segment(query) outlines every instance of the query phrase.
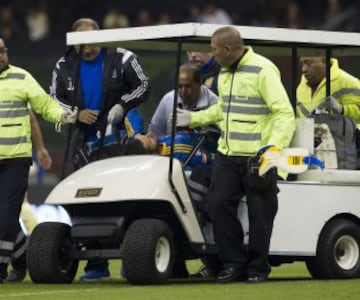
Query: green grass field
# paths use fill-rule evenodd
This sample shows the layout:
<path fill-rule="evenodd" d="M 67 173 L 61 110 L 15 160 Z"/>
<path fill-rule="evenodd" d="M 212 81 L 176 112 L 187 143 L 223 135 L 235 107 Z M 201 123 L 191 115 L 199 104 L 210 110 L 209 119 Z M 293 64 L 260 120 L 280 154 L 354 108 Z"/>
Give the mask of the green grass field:
<path fill-rule="evenodd" d="M 209 280 L 174 280 L 163 286 L 131 286 L 119 276 L 120 261 L 112 261 L 111 266 L 112 279 L 107 281 L 87 283 L 80 282 L 76 279 L 73 284 L 59 285 L 53 285 L 33 284 L 28 277 L 23 283 L 4 284 L 0 285 L 0 299 L 16 299 L 57 300 L 61 299 L 72 300 L 84 300 L 99 299 L 103 300 L 122 299 L 142 300 L 161 299 L 201 300 L 256 299 L 280 300 L 285 299 L 360 299 L 360 280 L 342 280 L 320 281 L 312 280 L 303 263 L 284 265 L 273 269 L 270 279 L 266 284 L 251 285 L 244 283 L 237 283 L 224 285 L 216 284 Z M 187 266 L 192 273 L 200 267 L 199 261 L 190 261 Z M 79 268 L 79 274 L 81 273 L 83 264 Z"/>

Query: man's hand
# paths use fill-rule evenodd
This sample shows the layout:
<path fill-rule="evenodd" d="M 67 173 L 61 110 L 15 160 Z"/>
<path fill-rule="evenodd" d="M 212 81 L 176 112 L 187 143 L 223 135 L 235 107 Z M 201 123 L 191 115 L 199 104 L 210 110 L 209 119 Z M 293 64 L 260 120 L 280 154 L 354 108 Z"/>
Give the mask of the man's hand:
<path fill-rule="evenodd" d="M 326 109 L 334 113 L 341 114 L 343 114 L 343 105 L 340 104 L 334 97 L 330 96 L 328 97 L 327 97 L 324 103 L 325 110 Z"/>
<path fill-rule="evenodd" d="M 61 123 L 66 124 L 72 123 L 73 125 L 76 122 L 78 114 L 78 109 L 76 106 L 73 111 L 71 110 L 65 110 L 65 111 L 61 116 Z"/>
<path fill-rule="evenodd" d="M 280 151 L 276 146 L 270 145 L 266 145 L 258 150 L 257 155 L 259 158 L 259 168 L 258 172 L 259 176 L 262 176 L 272 168 L 277 167 L 277 163 L 280 156 Z"/>
<path fill-rule="evenodd" d="M 122 120 L 124 116 L 125 111 L 123 107 L 119 104 L 115 104 L 110 110 L 108 114 L 108 122 L 109 124 L 120 123 Z"/>
<path fill-rule="evenodd" d="M 99 114 L 99 111 L 97 110 L 84 109 L 79 112 L 79 114 L 78 118 L 79 122 L 89 125 L 90 125 L 96 122 Z"/>
<path fill-rule="evenodd" d="M 191 112 L 187 110 L 183 109 L 177 108 L 176 113 L 176 126 L 179 127 L 187 127 L 190 125 L 191 119 Z M 172 113 L 171 115 L 170 113 L 168 121 L 170 123 L 172 123 L 173 117 Z"/>
<path fill-rule="evenodd" d="M 48 170 L 51 168 L 52 164 L 52 159 L 48 152 L 46 148 L 41 148 L 36 150 L 37 157 L 37 161 L 38 163 L 43 169 Z"/>

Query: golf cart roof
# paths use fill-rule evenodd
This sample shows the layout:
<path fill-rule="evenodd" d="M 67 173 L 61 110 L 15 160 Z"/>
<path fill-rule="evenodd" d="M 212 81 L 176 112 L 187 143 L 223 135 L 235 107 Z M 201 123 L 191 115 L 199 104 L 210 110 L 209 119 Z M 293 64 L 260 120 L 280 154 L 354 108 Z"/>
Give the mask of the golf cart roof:
<path fill-rule="evenodd" d="M 183 50 L 189 50 L 210 51 L 209 42 L 214 30 L 224 25 L 205 24 L 197 23 L 180 23 L 176 24 L 137 27 L 77 32 L 68 32 L 66 38 L 67 45 L 86 44 L 98 44 L 105 47 L 123 47 L 131 49 L 140 49 L 173 51 L 177 49 L 177 42 L 181 41 Z M 296 47 L 299 55 L 324 55 L 324 49 L 331 49 L 333 55 L 341 56 L 346 55 L 359 55 L 360 37 L 359 33 L 310 30 L 289 29 L 283 28 L 272 28 L 248 26 L 234 26 L 241 34 L 246 44 L 262 48 L 266 54 L 291 55 L 291 47 Z"/>

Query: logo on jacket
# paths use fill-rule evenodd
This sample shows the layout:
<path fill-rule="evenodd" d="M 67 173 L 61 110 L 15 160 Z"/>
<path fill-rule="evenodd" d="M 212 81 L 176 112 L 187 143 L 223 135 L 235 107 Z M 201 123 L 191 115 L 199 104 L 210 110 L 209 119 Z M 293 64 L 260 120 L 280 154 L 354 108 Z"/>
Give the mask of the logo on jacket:
<path fill-rule="evenodd" d="M 68 85 L 67 90 L 69 91 L 73 91 L 74 90 L 74 86 L 72 82 L 72 78 L 70 77 L 68 77 Z"/>
<path fill-rule="evenodd" d="M 112 74 L 112 78 L 115 79 L 118 77 L 118 74 L 116 69 L 115 68 Z"/>

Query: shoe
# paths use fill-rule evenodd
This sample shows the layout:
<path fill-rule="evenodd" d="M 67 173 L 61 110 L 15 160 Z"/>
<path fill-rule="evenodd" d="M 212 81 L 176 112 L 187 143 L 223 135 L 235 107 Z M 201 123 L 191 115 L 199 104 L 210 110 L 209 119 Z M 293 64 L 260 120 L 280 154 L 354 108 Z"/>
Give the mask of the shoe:
<path fill-rule="evenodd" d="M 26 276 L 26 269 L 12 269 L 9 273 L 5 280 L 5 281 L 10 282 L 20 282 L 24 280 Z"/>
<path fill-rule="evenodd" d="M 212 278 L 213 276 L 213 275 L 210 270 L 207 266 L 202 266 L 196 273 L 190 274 L 189 275 L 190 278 Z"/>
<path fill-rule="evenodd" d="M 244 270 L 241 266 L 237 265 L 230 264 L 226 265 L 225 265 L 224 269 L 217 274 L 215 281 L 218 283 L 227 283 L 243 280 L 244 274 Z"/>
<path fill-rule="evenodd" d="M 88 271 L 84 274 L 79 277 L 80 281 L 91 281 L 102 280 L 106 280 L 110 279 L 110 273 L 108 269 L 103 269 L 105 270 L 90 270 Z"/>
<path fill-rule="evenodd" d="M 268 280 L 266 278 L 260 275 L 252 275 L 247 278 L 247 283 L 253 284 L 260 283 L 264 283 Z"/>

